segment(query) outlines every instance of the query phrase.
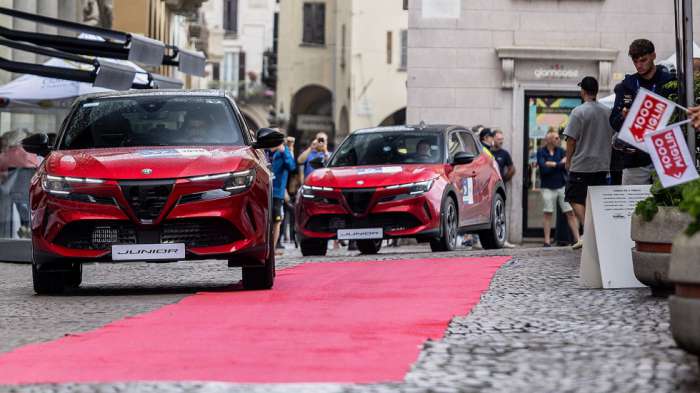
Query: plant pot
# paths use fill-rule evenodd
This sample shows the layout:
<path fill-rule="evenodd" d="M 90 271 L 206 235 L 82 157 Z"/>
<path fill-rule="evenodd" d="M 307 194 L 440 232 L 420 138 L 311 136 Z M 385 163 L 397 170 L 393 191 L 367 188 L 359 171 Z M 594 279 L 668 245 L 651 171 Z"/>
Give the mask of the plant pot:
<path fill-rule="evenodd" d="M 675 283 L 676 294 L 670 297 L 669 302 L 671 321 L 671 331 L 678 346 L 695 355 L 700 355 L 700 233 L 696 233 L 692 238 L 684 234 L 679 235 L 674 241 L 672 257 L 669 275 L 670 280 Z"/>
<path fill-rule="evenodd" d="M 645 221 L 641 216 L 633 215 L 631 225 L 631 238 L 636 244 L 632 251 L 633 265 L 636 278 L 642 283 L 650 287 L 653 296 L 666 296 L 673 292 L 673 284 L 668 278 L 672 247 L 674 237 L 685 229 L 691 221 L 690 216 L 679 211 L 678 207 L 659 207 L 659 211 L 651 221 Z"/>

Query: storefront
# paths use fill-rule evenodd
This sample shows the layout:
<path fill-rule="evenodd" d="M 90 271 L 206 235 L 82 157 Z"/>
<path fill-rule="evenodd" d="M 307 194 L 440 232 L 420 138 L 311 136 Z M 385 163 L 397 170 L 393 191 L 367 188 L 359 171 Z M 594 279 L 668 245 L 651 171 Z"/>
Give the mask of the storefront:
<path fill-rule="evenodd" d="M 502 89 L 512 97 L 512 115 L 511 152 L 519 174 L 512 182 L 509 209 L 511 219 L 510 230 L 526 237 L 542 237 L 543 215 L 539 183 L 540 179 L 536 159 L 537 150 L 543 146 L 543 139 L 548 130 L 555 130 L 562 134 L 568 122 L 569 115 L 573 108 L 581 104 L 578 83 L 585 76 L 593 76 L 600 81 L 600 96 L 608 95 L 612 87 L 612 62 L 618 57 L 618 51 L 613 49 L 582 49 L 502 47 L 495 49 L 503 71 Z"/>

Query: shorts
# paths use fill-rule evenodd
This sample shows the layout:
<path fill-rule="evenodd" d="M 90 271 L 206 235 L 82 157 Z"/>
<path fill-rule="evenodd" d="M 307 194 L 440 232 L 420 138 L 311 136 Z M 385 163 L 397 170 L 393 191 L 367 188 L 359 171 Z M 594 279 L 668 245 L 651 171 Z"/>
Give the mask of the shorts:
<path fill-rule="evenodd" d="M 278 222 L 282 222 L 284 219 L 284 199 L 274 198 L 273 199 L 273 222 L 278 223 Z"/>
<path fill-rule="evenodd" d="M 555 205 L 558 201 L 560 209 L 563 213 L 567 213 L 573 210 L 570 204 L 565 201 L 565 187 L 562 187 L 558 189 L 549 189 L 545 188 L 541 189 L 543 202 L 543 213 L 554 213 L 554 209 Z"/>
<path fill-rule="evenodd" d="M 575 172 L 570 172 L 565 191 L 565 201 L 571 203 L 576 203 L 584 206 L 586 203 L 588 187 L 591 186 L 598 186 L 607 185 L 607 172 L 595 172 L 591 173 Z"/>

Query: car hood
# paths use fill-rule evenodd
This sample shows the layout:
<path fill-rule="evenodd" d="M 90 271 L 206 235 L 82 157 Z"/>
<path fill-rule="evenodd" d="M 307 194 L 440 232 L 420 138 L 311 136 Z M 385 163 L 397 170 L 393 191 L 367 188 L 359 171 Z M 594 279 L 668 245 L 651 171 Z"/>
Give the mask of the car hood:
<path fill-rule="evenodd" d="M 83 177 L 105 179 L 130 179 L 134 180 L 159 179 L 168 179 L 220 173 L 242 169 L 246 169 L 251 165 L 247 162 L 255 158 L 247 147 L 198 147 L 142 148 L 115 148 L 53 151 L 47 158 L 46 169 L 49 174 L 59 176 Z"/>
<path fill-rule="evenodd" d="M 313 186 L 319 186 L 337 188 L 372 188 L 423 181 L 432 179 L 444 172 L 444 165 L 434 164 L 427 165 L 423 164 L 405 165 L 366 166 L 350 167 L 324 168 L 313 171 L 306 180 L 305 184 Z"/>

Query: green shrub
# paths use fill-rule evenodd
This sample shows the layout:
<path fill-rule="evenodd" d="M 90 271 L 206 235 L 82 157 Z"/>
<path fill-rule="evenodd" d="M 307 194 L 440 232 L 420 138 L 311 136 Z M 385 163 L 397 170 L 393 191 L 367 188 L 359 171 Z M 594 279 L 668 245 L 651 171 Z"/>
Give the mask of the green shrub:
<path fill-rule="evenodd" d="M 663 188 L 658 178 L 656 178 L 651 188 L 651 196 L 637 203 L 635 210 L 635 214 L 639 215 L 646 221 L 651 221 L 658 211 L 658 206 L 663 206 L 670 207 L 674 206 L 679 207 L 682 199 L 682 189 L 685 185 L 668 188 Z"/>
<path fill-rule="evenodd" d="M 687 235 L 691 236 L 700 231 L 700 179 L 692 182 L 682 185 L 682 200 L 679 206 L 681 211 L 688 213 L 692 218 L 693 220 L 686 231 Z"/>

